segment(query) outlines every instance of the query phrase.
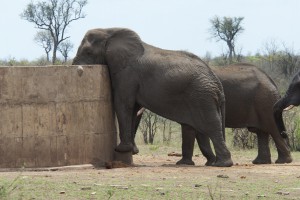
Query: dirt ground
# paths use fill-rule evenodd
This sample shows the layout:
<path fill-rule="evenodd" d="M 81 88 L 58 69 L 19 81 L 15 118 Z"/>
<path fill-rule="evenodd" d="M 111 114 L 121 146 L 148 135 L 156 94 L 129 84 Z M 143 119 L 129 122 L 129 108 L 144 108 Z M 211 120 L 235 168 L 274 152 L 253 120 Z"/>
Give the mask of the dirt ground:
<path fill-rule="evenodd" d="M 205 161 L 202 156 L 194 156 L 195 166 L 178 166 L 174 164 L 181 158 L 174 156 L 168 156 L 167 153 L 159 155 L 135 155 L 134 158 L 135 167 L 108 169 L 101 168 L 95 169 L 92 165 L 71 166 L 30 171 L 26 170 L 21 173 L 21 179 L 32 180 L 25 183 L 22 190 L 24 192 L 31 183 L 38 192 L 44 193 L 43 188 L 39 189 L 39 186 L 33 181 L 39 178 L 39 182 L 46 181 L 54 195 L 37 198 L 35 193 L 23 199 L 50 199 L 54 198 L 63 199 L 164 199 L 300 199 L 300 161 L 295 161 L 290 164 L 253 165 L 249 156 L 243 156 L 243 154 L 233 155 L 235 166 L 227 168 L 210 167 L 204 166 Z M 13 180 L 20 172 L 10 172 L 2 170 L 0 177 L 9 180 Z M 11 194 L 11 200 L 18 197 L 17 189 Z M 72 184 L 78 186 L 77 191 L 67 184 Z M 78 190 L 89 193 L 87 198 L 84 193 L 77 194 Z M 114 188 L 112 191 L 108 188 Z M 84 188 L 88 188 L 86 192 Z"/>

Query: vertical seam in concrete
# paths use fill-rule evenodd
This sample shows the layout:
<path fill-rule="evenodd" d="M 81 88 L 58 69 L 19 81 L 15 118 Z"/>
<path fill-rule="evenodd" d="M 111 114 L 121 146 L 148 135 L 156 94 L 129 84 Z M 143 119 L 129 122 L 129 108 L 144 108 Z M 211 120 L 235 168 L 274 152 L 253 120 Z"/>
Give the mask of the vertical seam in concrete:
<path fill-rule="evenodd" d="M 24 125 L 23 110 L 23 105 L 21 102 L 21 127 L 22 125 L 21 132 L 21 144 L 22 142 L 21 147 L 21 158 L 23 158 L 24 141 Z M 24 95 L 24 91 L 23 80 L 23 76 L 21 79 L 21 84 L 22 82 L 21 87 L 22 95 Z M 24 165 L 24 163 L 23 159 L 21 159 L 22 165 Z"/>

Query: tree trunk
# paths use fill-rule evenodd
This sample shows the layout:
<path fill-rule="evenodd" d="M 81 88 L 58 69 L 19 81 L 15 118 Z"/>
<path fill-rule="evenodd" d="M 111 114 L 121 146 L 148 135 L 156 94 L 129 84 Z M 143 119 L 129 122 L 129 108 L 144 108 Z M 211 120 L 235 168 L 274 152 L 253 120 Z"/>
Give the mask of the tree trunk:
<path fill-rule="evenodd" d="M 234 48 L 232 44 L 231 45 L 231 41 L 227 41 L 227 43 L 229 50 L 229 64 L 231 64 L 233 60 L 233 54 Z"/>
<path fill-rule="evenodd" d="M 171 141 L 172 129 L 171 123 L 173 122 L 169 121 L 169 130 L 168 139 L 167 139 L 169 143 Z"/>
<path fill-rule="evenodd" d="M 52 62 L 53 66 L 56 62 L 57 60 L 56 54 L 58 46 L 57 44 L 54 44 L 53 51 Z"/>
<path fill-rule="evenodd" d="M 144 142 L 145 144 L 149 144 L 148 143 L 147 130 L 143 132 L 143 136 Z"/>
<path fill-rule="evenodd" d="M 166 129 L 166 119 L 164 119 L 163 122 L 163 142 L 164 144 L 167 140 L 165 131 Z"/>

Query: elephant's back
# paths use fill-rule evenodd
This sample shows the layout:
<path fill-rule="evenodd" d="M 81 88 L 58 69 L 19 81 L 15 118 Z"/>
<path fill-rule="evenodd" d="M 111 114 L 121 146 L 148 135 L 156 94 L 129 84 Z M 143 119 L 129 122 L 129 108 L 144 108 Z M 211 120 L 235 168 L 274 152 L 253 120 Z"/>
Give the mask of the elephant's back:
<path fill-rule="evenodd" d="M 232 127 L 239 127 L 235 124 L 241 125 L 244 127 L 250 124 L 260 124 L 257 120 L 261 116 L 265 115 L 272 116 L 272 108 L 274 104 L 280 97 L 280 95 L 275 84 L 271 78 L 264 72 L 257 68 L 256 66 L 248 64 L 237 64 L 221 68 L 214 68 L 213 72 L 214 71 L 219 78 L 223 85 L 226 101 L 226 126 L 229 125 Z"/>
<path fill-rule="evenodd" d="M 153 68 L 159 68 L 158 71 L 164 71 L 173 76 L 186 76 L 191 77 L 188 79 L 193 79 L 202 78 L 207 80 L 204 80 L 212 83 L 210 84 L 215 84 L 219 87 L 222 87 L 220 82 L 218 78 L 207 64 L 196 55 L 192 53 L 185 51 L 181 51 L 167 50 L 155 47 L 144 43 L 145 51 L 143 57 L 139 61 L 144 64 L 146 64 L 149 68 L 149 65 L 153 66 L 152 70 L 156 70 Z M 171 77 L 174 78 L 176 77 Z"/>

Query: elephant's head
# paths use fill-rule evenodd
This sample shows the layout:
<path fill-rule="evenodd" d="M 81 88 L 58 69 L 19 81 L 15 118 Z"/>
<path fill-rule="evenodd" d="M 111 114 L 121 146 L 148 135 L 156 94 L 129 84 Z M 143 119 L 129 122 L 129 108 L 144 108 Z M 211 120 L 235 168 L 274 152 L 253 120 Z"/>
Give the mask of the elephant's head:
<path fill-rule="evenodd" d="M 279 100 L 275 104 L 273 108 L 275 121 L 282 137 L 287 137 L 286 130 L 282 117 L 282 113 L 284 110 L 288 110 L 294 107 L 295 106 L 299 106 L 300 104 L 300 72 L 298 72 L 294 77 L 287 90 L 285 95 Z"/>
<path fill-rule="evenodd" d="M 129 61 L 136 60 L 143 54 L 144 48 L 141 40 L 139 36 L 134 32 L 128 29 L 122 28 L 110 28 L 108 29 L 93 29 L 88 31 L 85 35 L 78 49 L 76 56 L 73 60 L 73 65 L 101 64 L 108 65 L 111 73 L 116 73 L 128 65 Z"/>

